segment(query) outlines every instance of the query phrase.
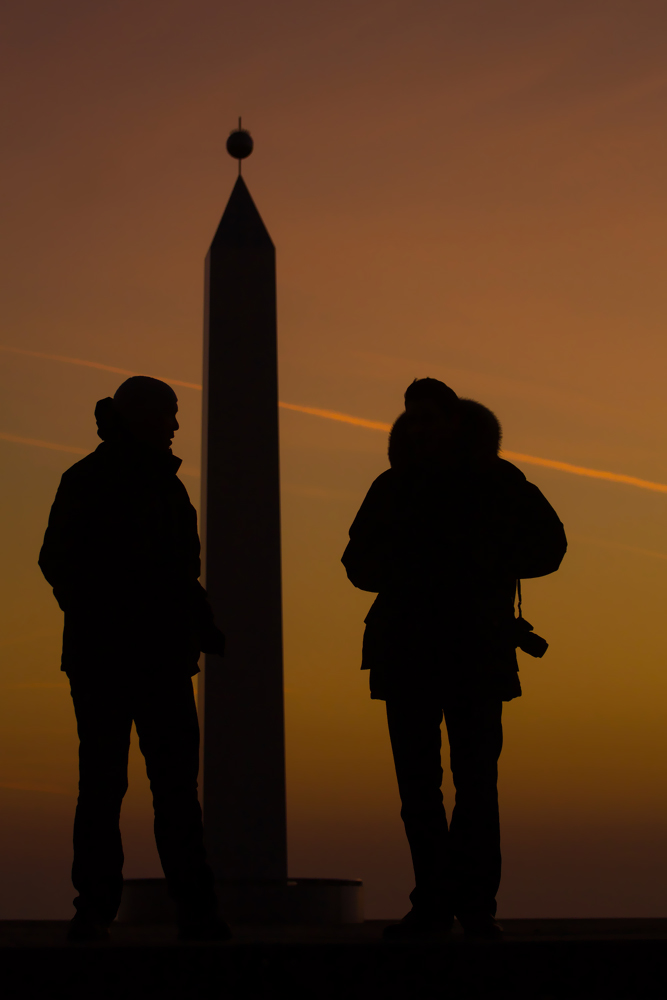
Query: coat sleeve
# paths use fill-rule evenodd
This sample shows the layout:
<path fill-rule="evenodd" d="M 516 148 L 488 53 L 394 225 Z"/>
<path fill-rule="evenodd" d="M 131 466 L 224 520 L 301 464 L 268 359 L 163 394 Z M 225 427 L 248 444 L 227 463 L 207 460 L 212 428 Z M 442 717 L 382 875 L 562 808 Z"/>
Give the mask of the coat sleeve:
<path fill-rule="evenodd" d="M 389 482 L 387 472 L 373 483 L 356 516 L 349 530 L 349 542 L 342 556 L 342 561 L 349 579 L 356 588 L 378 594 L 386 581 L 389 567 L 388 535 L 389 531 L 388 504 L 388 494 Z"/>
<path fill-rule="evenodd" d="M 567 548 L 567 541 L 563 525 L 554 509 L 535 485 L 525 482 L 521 491 L 519 507 L 519 535 L 517 549 L 516 577 L 523 579 L 544 576 L 554 572 L 559 568 Z"/>
<path fill-rule="evenodd" d="M 55 598 L 64 611 L 75 583 L 75 555 L 78 545 L 78 529 L 83 511 L 78 492 L 67 473 L 64 473 L 51 509 L 47 528 L 38 561 L 39 566 L 44 576 L 53 589 Z"/>
<path fill-rule="evenodd" d="M 222 653 L 224 646 L 224 638 L 216 625 L 212 608 L 209 602 L 206 591 L 199 580 L 201 569 L 201 548 L 197 523 L 197 513 L 190 500 L 186 487 L 179 479 L 175 479 L 175 486 L 180 501 L 183 548 L 186 554 L 184 565 L 188 588 L 190 607 L 201 651 Z"/>

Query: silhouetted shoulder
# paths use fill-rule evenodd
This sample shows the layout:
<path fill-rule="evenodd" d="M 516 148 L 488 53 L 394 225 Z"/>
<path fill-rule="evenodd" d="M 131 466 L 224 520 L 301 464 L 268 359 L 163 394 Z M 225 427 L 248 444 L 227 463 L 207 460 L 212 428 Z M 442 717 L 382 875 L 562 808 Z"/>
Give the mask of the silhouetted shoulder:
<path fill-rule="evenodd" d="M 509 483 L 518 483 L 527 482 L 525 474 L 517 467 L 505 459 L 498 458 L 497 465 L 498 475 Z"/>
<path fill-rule="evenodd" d="M 172 479 L 178 490 L 187 496 L 187 488 L 176 475 L 181 464 L 181 459 L 171 454 L 164 455 L 145 451 L 135 451 L 124 448 L 119 448 L 107 442 L 102 442 L 96 450 L 70 467 L 61 477 L 61 485 L 67 489 L 116 478 L 133 480 L 147 476 L 157 475 Z"/>
<path fill-rule="evenodd" d="M 537 486 L 529 481 L 521 470 L 511 463 L 503 459 L 499 459 L 494 463 L 492 475 L 487 481 L 488 496 L 492 498 L 496 510 L 503 511 L 508 524 L 515 524 L 515 536 L 513 562 L 513 571 L 517 578 L 529 578 L 547 575 L 558 569 L 567 549 L 567 543 L 564 528 L 556 512 Z"/>
<path fill-rule="evenodd" d="M 371 494 L 378 495 L 386 491 L 391 489 L 396 480 L 396 472 L 391 467 L 382 473 L 374 480 L 369 489 L 367 496 L 370 496 Z"/>
<path fill-rule="evenodd" d="M 525 579 L 547 575 L 558 570 L 567 549 L 567 540 L 564 527 L 555 510 L 537 486 L 529 481 L 520 472 L 521 480 L 515 477 L 516 491 L 514 504 L 519 526 L 518 562 L 516 572 L 517 577 Z"/>
<path fill-rule="evenodd" d="M 389 468 L 374 480 L 350 528 L 349 534 L 350 540 L 342 558 L 348 577 L 353 584 L 360 589 L 375 593 L 379 592 L 387 572 L 386 536 L 392 513 L 393 498 L 396 481 L 396 472 Z"/>
<path fill-rule="evenodd" d="M 373 481 L 363 502 L 350 528 L 350 537 L 363 530 L 368 522 L 385 521 L 390 518 L 398 479 L 396 471 L 390 468 L 384 472 Z"/>
<path fill-rule="evenodd" d="M 66 485 L 74 485 L 78 483 L 84 483 L 88 480 L 96 478 L 99 474 L 103 465 L 103 460 L 99 453 L 100 449 L 104 445 L 100 445 L 96 450 L 73 465 L 62 474 L 61 482 Z"/>

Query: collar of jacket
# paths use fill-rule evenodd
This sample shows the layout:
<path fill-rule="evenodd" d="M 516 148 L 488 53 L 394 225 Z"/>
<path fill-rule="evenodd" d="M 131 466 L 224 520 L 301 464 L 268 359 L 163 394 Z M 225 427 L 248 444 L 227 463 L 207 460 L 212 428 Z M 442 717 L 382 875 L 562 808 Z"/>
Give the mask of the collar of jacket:
<path fill-rule="evenodd" d="M 126 442 L 120 443 L 105 441 L 96 448 L 96 453 L 103 461 L 140 472 L 148 472 L 160 474 L 176 474 L 182 463 L 182 459 L 172 454 L 171 450 L 164 452 L 136 442 Z"/>

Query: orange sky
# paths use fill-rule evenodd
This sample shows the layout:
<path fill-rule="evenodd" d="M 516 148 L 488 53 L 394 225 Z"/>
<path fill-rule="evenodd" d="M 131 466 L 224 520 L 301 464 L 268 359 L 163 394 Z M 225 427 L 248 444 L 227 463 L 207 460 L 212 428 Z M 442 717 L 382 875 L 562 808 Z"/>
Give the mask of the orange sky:
<path fill-rule="evenodd" d="M 498 412 L 507 451 L 667 484 L 665 215 L 667 10 L 659 0 L 456 0 L 305 0 L 225 2 L 210 0 L 33 0 L 5 5 L 0 57 L 3 124 L 0 345 L 176 379 L 183 418 L 175 449 L 184 459 L 184 483 L 198 502 L 200 394 L 201 362 L 203 259 L 235 177 L 223 143 L 240 113 L 257 142 L 244 174 L 278 251 L 281 400 L 387 425 L 401 409 L 402 391 L 415 376 L 436 376 Z M 667 741 L 663 607 L 667 578 L 667 499 L 662 492 L 522 464 L 559 511 L 570 536 L 570 551 L 558 575 L 525 585 L 525 612 L 552 644 L 544 661 L 521 660 L 524 698 L 507 706 L 500 789 L 506 865 L 499 911 L 507 916 L 664 916 Z M 362 622 L 370 597 L 350 588 L 339 562 L 348 526 L 370 482 L 386 465 L 386 439 L 379 430 L 281 410 L 290 868 L 292 875 L 364 877 L 369 917 L 402 914 L 411 881 L 381 705 L 367 699 L 367 678 L 358 671 Z M 0 459 L 3 464 L 1 593 L 0 815 L 0 918 L 69 915 L 69 836 L 76 784 L 76 742 L 68 693 L 58 670 L 60 615 L 35 562 L 58 477 L 77 454 L 20 443 L 33 440 L 86 451 L 96 445 L 92 409 L 124 376 L 115 372 L 4 351 L 0 353 Z M 124 820 L 128 875 L 157 875 L 146 783 L 135 754 Z"/>

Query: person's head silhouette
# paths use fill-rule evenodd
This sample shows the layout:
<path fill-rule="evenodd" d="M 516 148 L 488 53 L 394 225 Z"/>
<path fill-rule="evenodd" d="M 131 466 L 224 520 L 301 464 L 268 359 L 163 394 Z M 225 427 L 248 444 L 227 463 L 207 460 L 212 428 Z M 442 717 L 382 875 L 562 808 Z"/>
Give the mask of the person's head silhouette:
<path fill-rule="evenodd" d="M 436 410 L 443 416 L 455 421 L 458 411 L 459 397 L 449 386 L 439 380 L 427 377 L 428 378 L 416 379 L 409 385 L 404 394 L 405 410 L 409 413 L 432 412 Z"/>
<path fill-rule="evenodd" d="M 178 400 L 170 386 L 159 380 L 145 376 L 133 376 L 121 384 L 114 395 L 98 402 L 95 412 L 98 425 L 98 434 L 104 441 L 132 439 L 161 451 L 169 451 L 175 432 L 180 428 L 177 420 Z"/>
<path fill-rule="evenodd" d="M 501 426 L 495 414 L 488 408 L 482 404 L 471 399 L 460 399 L 460 415 L 459 438 L 461 454 L 473 466 L 484 466 L 495 462 L 498 457 L 502 436 Z"/>
<path fill-rule="evenodd" d="M 395 424 L 390 441 L 390 463 L 394 464 L 419 466 L 446 463 L 451 456 L 453 443 L 459 420 L 459 400 L 455 392 L 443 382 L 430 378 L 414 380 L 405 392 L 405 412 Z"/>

